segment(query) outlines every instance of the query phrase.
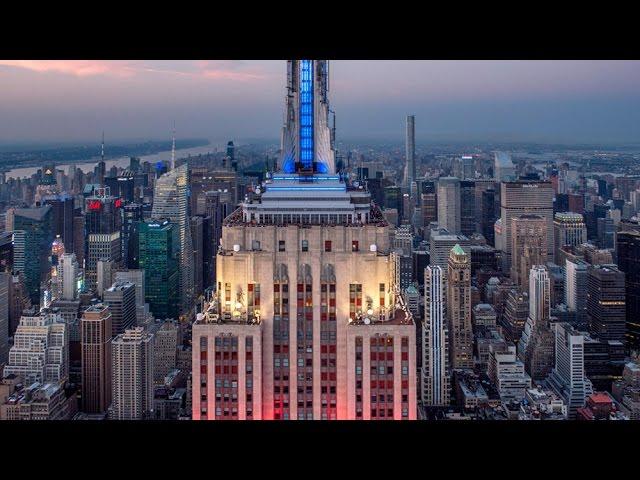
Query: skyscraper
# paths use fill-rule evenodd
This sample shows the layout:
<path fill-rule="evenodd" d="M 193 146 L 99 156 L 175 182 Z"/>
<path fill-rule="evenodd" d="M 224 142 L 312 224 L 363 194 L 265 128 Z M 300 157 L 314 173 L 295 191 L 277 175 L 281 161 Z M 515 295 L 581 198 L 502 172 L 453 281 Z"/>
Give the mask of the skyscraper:
<path fill-rule="evenodd" d="M 180 300 L 180 312 L 185 313 L 191 308 L 194 296 L 194 264 L 190 220 L 188 212 L 188 168 L 186 163 L 163 175 L 156 181 L 152 213 L 153 219 L 167 219 L 177 226 L 179 240 L 179 276 L 178 280 Z"/>
<path fill-rule="evenodd" d="M 415 146 L 415 116 L 411 115 L 406 117 L 406 125 L 405 162 L 405 188 L 409 191 L 413 182 L 416 180 Z"/>
<path fill-rule="evenodd" d="M 97 304 L 89 307 L 83 312 L 81 323 L 81 348 L 82 382 L 82 411 L 86 413 L 105 413 L 111 404 L 112 394 L 112 381 L 111 376 L 112 358 L 111 343 L 112 337 L 111 314 L 107 305 Z"/>
<path fill-rule="evenodd" d="M 40 304 L 40 286 L 42 281 L 46 279 L 49 274 L 49 264 L 48 259 L 53 239 L 52 212 L 50 204 L 42 207 L 21 209 L 13 209 L 12 228 L 14 232 L 14 271 L 23 272 L 25 284 L 32 304 Z"/>
<path fill-rule="evenodd" d="M 548 380 L 550 385 L 557 394 L 563 399 L 569 410 L 569 418 L 574 418 L 578 408 L 584 406 L 586 397 L 594 391 L 591 383 L 585 374 L 584 361 L 584 336 L 569 324 L 561 322 L 554 324 L 555 334 L 555 366 Z"/>
<path fill-rule="evenodd" d="M 109 194 L 109 189 L 99 188 L 94 191 L 94 195 L 87 197 L 86 202 L 85 228 L 86 232 L 86 249 L 85 280 L 88 289 L 93 290 L 97 289 L 98 261 L 121 262 L 121 218 L 120 209 L 123 201 Z"/>
<path fill-rule="evenodd" d="M 150 418 L 153 407 L 154 390 L 153 381 L 153 335 L 147 332 L 141 327 L 134 327 L 115 337 L 112 342 L 112 403 L 110 411 L 110 418 L 117 420 L 137 420 Z"/>
<path fill-rule="evenodd" d="M 328 61 L 324 60 L 288 60 L 287 65 L 287 93 L 285 107 L 285 116 L 283 149 L 279 163 L 282 167 L 283 173 L 308 172 L 316 172 L 322 174 L 335 173 L 335 148 L 332 142 L 331 133 L 329 125 L 329 109 L 328 90 L 329 86 Z"/>
<path fill-rule="evenodd" d="M 12 277 L 10 273 L 0 272 L 0 365 L 5 365 L 8 359 L 9 347 L 8 341 L 9 331 L 9 295 Z"/>
<path fill-rule="evenodd" d="M 470 180 L 464 180 L 460 182 L 460 231 L 463 235 L 470 236 L 474 234 L 476 230 L 476 201 L 475 182 Z"/>
<path fill-rule="evenodd" d="M 553 237 L 553 204 L 554 192 L 551 182 L 519 180 L 512 182 L 502 182 L 501 187 L 501 210 L 502 246 L 505 250 L 503 270 L 510 271 L 512 264 L 512 219 L 525 214 L 538 215 L 545 219 L 547 230 L 547 246 L 548 252 L 547 257 L 549 261 L 554 261 L 552 248 L 554 244 Z"/>
<path fill-rule="evenodd" d="M 429 223 L 438 221 L 438 216 L 436 186 L 434 181 L 426 181 L 422 183 L 421 204 L 421 213 L 423 217 L 423 225 L 425 229 L 429 229 Z"/>
<path fill-rule="evenodd" d="M 450 345 L 449 350 L 452 369 L 458 369 L 473 368 L 473 335 L 471 317 L 471 268 L 470 257 L 459 245 L 455 245 L 451 250 L 448 263 L 447 286 L 447 314 Z"/>
<path fill-rule="evenodd" d="M 529 315 L 517 348 L 519 358 L 525 363 L 525 369 L 533 380 L 544 380 L 551 371 L 554 365 L 554 335 L 549 326 L 550 314 L 550 282 L 547 270 L 544 266 L 536 265 L 530 270 L 529 281 L 529 298 L 530 304 Z"/>
<path fill-rule="evenodd" d="M 616 265 L 597 265 L 588 267 L 587 274 L 587 310 L 590 332 L 600 340 L 609 341 L 619 341 L 624 342 L 626 329 L 625 274 L 618 269 Z"/>
<path fill-rule="evenodd" d="M 422 331 L 423 340 L 422 385 L 421 399 L 425 406 L 444 406 L 449 404 L 450 400 L 449 342 L 449 334 L 445 310 L 445 282 L 441 266 L 428 266 L 424 272 L 425 298 L 425 312 Z"/>
<path fill-rule="evenodd" d="M 617 257 L 619 269 L 625 273 L 626 303 L 626 340 L 629 347 L 640 348 L 640 229 L 625 222 L 621 222 L 620 229 L 617 234 Z"/>
<path fill-rule="evenodd" d="M 455 234 L 461 233 L 461 229 L 460 180 L 455 177 L 441 177 L 438 181 L 437 203 L 438 209 L 438 226 L 441 228 L 446 228 L 450 233 Z"/>
<path fill-rule="evenodd" d="M 83 272 L 80 268 L 74 253 L 65 253 L 60 260 L 58 266 L 58 274 L 62 288 L 61 295 L 59 298 L 66 300 L 76 300 L 81 287 L 84 281 Z"/>
<path fill-rule="evenodd" d="M 507 181 L 511 181 L 515 180 L 515 166 L 512 161 L 511 157 L 508 153 L 502 152 L 496 152 L 494 155 L 494 177 L 497 181 L 502 182 Z"/>
<path fill-rule="evenodd" d="M 103 294 L 103 301 L 109 308 L 112 317 L 111 321 L 112 325 L 112 337 L 122 334 L 125 330 L 133 328 L 136 324 L 136 303 L 135 284 L 128 282 L 115 282 L 112 286 L 105 290 Z"/>
<path fill-rule="evenodd" d="M 570 312 L 576 312 L 577 321 L 580 323 L 586 320 L 587 316 L 587 270 L 590 264 L 580 259 L 573 259 L 567 258 L 565 262 L 565 297 L 564 301 L 567 307 Z"/>
<path fill-rule="evenodd" d="M 586 226 L 582 214 L 569 212 L 556 213 L 554 219 L 554 242 L 555 240 L 554 253 L 557 263 L 560 257 L 560 249 L 565 246 L 577 246 L 587 241 L 587 233 Z"/>
<path fill-rule="evenodd" d="M 149 304 L 149 309 L 156 318 L 177 318 L 178 313 L 179 291 L 180 247 L 178 226 L 166 220 L 152 220 L 139 223 L 139 267 L 144 270 L 145 278 L 145 299 Z"/>
<path fill-rule="evenodd" d="M 416 363 L 415 324 L 399 289 L 389 241 L 389 226 L 365 189 L 352 185 L 335 173 L 335 155 L 328 124 L 327 69 L 326 61 L 298 60 L 288 62 L 288 91 L 280 173 L 275 173 L 256 197 L 247 199 L 224 221 L 217 263 L 217 290 L 205 313 L 193 324 L 193 382 L 201 387 L 192 398 L 193 419 L 416 419 Z M 237 369 L 228 363 L 229 359 L 237 360 Z"/>
<path fill-rule="evenodd" d="M 525 291 L 529 286 L 529 272 L 534 265 L 546 265 L 548 257 L 548 248 L 547 223 L 545 219 L 537 215 L 524 214 L 517 217 L 512 218 L 511 233 L 513 259 L 511 263 L 511 279 Z"/>

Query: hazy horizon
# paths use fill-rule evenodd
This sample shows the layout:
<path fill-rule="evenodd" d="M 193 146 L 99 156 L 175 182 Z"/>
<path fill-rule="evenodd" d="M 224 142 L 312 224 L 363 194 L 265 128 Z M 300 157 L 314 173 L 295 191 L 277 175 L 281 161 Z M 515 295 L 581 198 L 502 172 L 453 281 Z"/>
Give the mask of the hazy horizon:
<path fill-rule="evenodd" d="M 416 115 L 416 142 L 478 142 L 586 144 L 635 143 L 640 139 L 640 61 L 330 61 L 330 103 L 337 116 L 337 141 L 404 142 L 405 116 Z M 264 61 L 30 61 L 0 60 L 0 143 L 8 145 L 98 142 L 103 130 L 108 141 L 117 142 L 169 139 L 175 121 L 178 138 L 232 139 L 260 139 L 277 142 L 283 113 L 286 67 L 284 60 Z"/>

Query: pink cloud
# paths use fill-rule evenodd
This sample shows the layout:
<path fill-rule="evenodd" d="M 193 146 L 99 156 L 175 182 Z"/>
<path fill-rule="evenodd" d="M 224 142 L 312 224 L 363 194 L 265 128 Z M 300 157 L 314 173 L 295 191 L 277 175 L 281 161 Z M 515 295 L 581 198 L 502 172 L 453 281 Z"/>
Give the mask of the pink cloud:
<path fill-rule="evenodd" d="M 0 60 L 0 66 L 5 66 L 25 69 L 43 73 L 52 72 L 72 75 L 80 77 L 100 75 L 111 75 L 123 77 L 129 76 L 134 73 L 134 69 L 129 62 L 119 61 L 85 60 Z"/>
<path fill-rule="evenodd" d="M 177 62 L 166 68 L 166 62 L 155 62 L 151 61 L 143 62 L 126 61 L 80 60 L 0 60 L 0 66 L 19 68 L 44 73 L 57 73 L 83 77 L 102 75 L 121 77 L 128 77 L 141 73 L 151 73 L 183 76 L 197 78 L 240 81 L 260 80 L 266 77 L 263 73 L 254 67 L 247 67 L 243 61 L 214 61 L 204 60 Z"/>

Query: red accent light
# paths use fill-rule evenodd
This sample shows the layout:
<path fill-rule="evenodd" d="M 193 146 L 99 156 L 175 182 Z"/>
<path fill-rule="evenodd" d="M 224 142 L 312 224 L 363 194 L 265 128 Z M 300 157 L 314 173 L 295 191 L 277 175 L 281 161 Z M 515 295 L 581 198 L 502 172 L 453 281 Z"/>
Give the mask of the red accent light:
<path fill-rule="evenodd" d="M 97 211 L 101 210 L 102 206 L 102 202 L 98 200 L 92 200 L 88 202 L 88 209 L 92 211 Z"/>
<path fill-rule="evenodd" d="M 121 208 L 122 206 L 122 200 L 118 198 L 118 199 L 115 200 L 114 204 L 116 208 Z"/>

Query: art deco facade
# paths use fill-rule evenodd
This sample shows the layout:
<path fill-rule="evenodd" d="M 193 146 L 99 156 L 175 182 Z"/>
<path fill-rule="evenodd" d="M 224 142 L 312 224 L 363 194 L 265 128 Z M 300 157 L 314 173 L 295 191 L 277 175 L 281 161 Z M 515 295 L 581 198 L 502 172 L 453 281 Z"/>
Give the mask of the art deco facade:
<path fill-rule="evenodd" d="M 447 314 L 449 334 L 451 369 L 473 369 L 473 336 L 471 316 L 471 269 L 470 258 L 459 245 L 455 245 L 450 253 L 448 264 L 447 287 Z"/>
<path fill-rule="evenodd" d="M 326 61 L 289 61 L 288 66 L 288 92 L 283 142 L 282 173 L 275 174 L 262 185 L 258 194 L 245 202 L 224 221 L 216 269 L 216 293 L 193 327 L 193 388 L 192 417 L 198 419 L 416 419 L 416 363 L 415 324 L 400 292 L 389 237 L 389 226 L 367 191 L 335 173 L 333 143 L 328 125 Z"/>

